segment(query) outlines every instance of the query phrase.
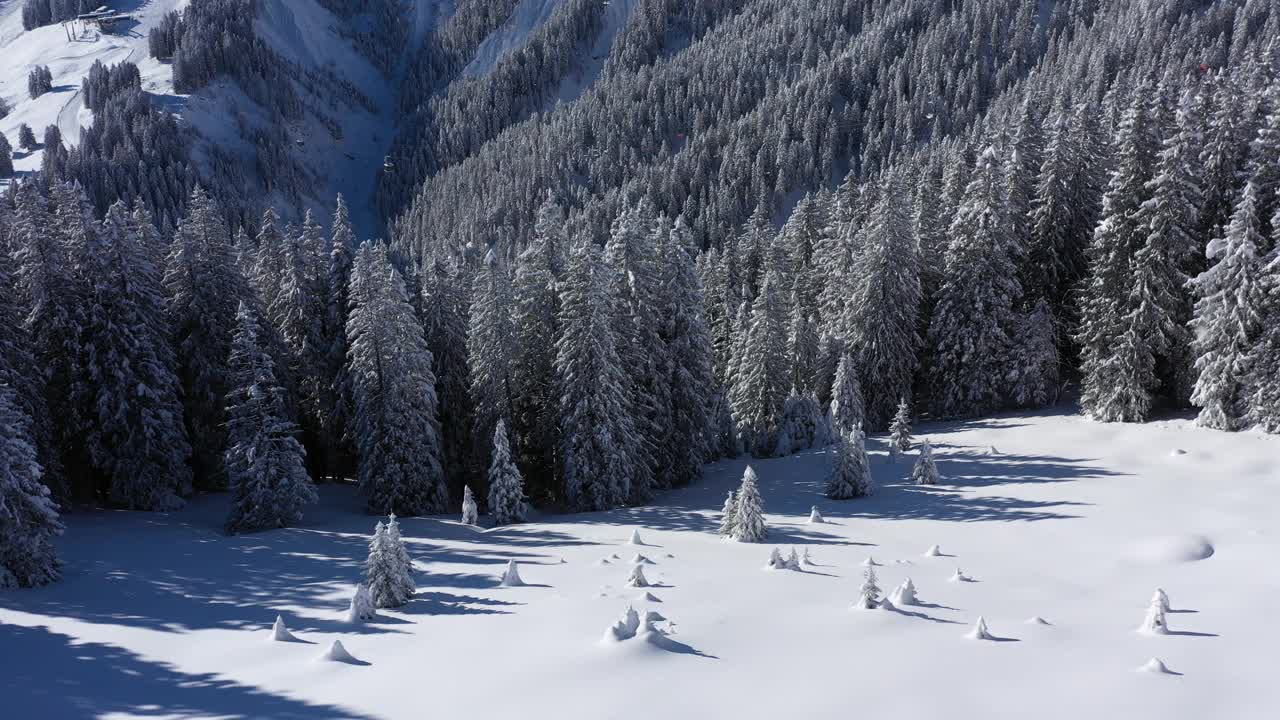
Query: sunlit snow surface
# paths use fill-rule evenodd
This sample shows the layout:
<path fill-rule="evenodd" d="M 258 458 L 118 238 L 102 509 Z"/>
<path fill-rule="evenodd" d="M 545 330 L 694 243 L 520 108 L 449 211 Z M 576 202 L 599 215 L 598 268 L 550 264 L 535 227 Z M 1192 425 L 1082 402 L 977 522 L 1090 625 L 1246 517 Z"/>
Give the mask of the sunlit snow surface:
<path fill-rule="evenodd" d="M 354 491 L 328 485 L 304 527 L 231 538 L 220 533 L 227 497 L 204 497 L 179 514 L 87 512 L 67 516 L 65 581 L 50 588 L 0 594 L 1 715 L 14 718 L 157 717 L 315 718 L 322 717 L 719 718 L 896 718 L 1267 718 L 1280 706 L 1274 651 L 1280 644 L 1277 508 L 1280 504 L 1280 438 L 1201 430 L 1180 419 L 1139 426 L 1093 424 L 1063 412 L 915 428 L 933 441 L 943 484 L 922 489 L 906 484 L 914 451 L 892 465 L 880 435 L 869 442 L 879 492 L 870 499 L 836 502 L 821 497 L 825 459 L 819 452 L 755 463 L 772 531 L 769 545 L 726 543 L 714 535 L 725 492 L 738 483 L 746 459 L 715 463 L 696 487 L 665 494 L 653 507 L 557 517 L 490 531 L 461 525 L 452 518 L 402 518 L 404 536 L 417 565 L 418 599 L 365 625 L 343 622 L 375 519 L 361 514 Z M 877 611 L 851 610 L 870 555 L 885 592 L 912 578 L 919 604 Z M 1169 593 L 1168 636 L 1136 633 L 1156 587 Z M 772 547 L 811 555 L 798 573 L 764 570 Z M 642 620 L 634 636 L 609 644 L 601 640 L 631 605 Z M 626 587 L 638 553 L 651 588 Z M 526 587 L 500 587 L 503 572 L 513 558 Z M 298 642 L 270 642 L 278 613 Z M 993 640 L 967 639 L 981 615 Z M 329 662 L 335 639 L 352 659 Z M 815 503 L 828 522 L 807 523 Z M 971 582 L 946 582 L 960 567 Z M 645 547 L 627 544 L 637 529 Z"/>

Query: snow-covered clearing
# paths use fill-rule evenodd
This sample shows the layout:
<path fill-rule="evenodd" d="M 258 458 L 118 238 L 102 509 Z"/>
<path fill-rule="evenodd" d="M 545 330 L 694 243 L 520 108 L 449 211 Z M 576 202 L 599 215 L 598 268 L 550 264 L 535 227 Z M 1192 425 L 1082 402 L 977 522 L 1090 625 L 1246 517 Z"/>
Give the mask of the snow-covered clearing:
<path fill-rule="evenodd" d="M 328 486 L 304 527 L 240 537 L 220 534 L 227 497 L 205 497 L 174 514 L 104 512 L 70 515 L 63 546 L 66 580 L 49 588 L 0 594 L 0 645 L 8 662 L 0 683 L 8 717 L 215 717 L 842 718 L 1233 718 L 1271 718 L 1280 701 L 1274 658 L 1280 635 L 1271 607 L 1280 593 L 1276 512 L 1280 499 L 1280 438 L 1200 430 L 1179 419 L 1141 426 L 1096 424 L 1059 412 L 915 428 L 934 443 L 942 485 L 906 486 L 915 452 L 893 465 L 880 435 L 870 441 L 878 493 L 870 499 L 836 502 L 822 498 L 822 454 L 755 462 L 771 528 L 770 545 L 724 543 L 714 534 L 726 490 L 737 487 L 746 459 L 717 463 L 698 486 L 667 494 L 653 507 L 558 517 L 486 531 L 441 518 L 403 518 L 401 527 L 418 570 L 416 600 L 363 626 L 343 623 L 376 518 L 358 514 L 351 489 Z M 870 556 L 884 594 L 911 577 L 920 603 L 893 610 L 852 610 Z M 1168 592 L 1167 636 L 1137 633 L 1156 587 Z M 810 555 L 799 571 L 764 569 L 774 546 Z M 499 586 L 510 560 L 516 560 L 524 586 Z M 296 642 L 272 642 L 276 615 L 282 616 Z M 626 587 L 638 555 L 649 587 Z M 994 640 L 968 639 L 980 616 Z M 629 637 L 627 604 L 638 611 Z M 815 504 L 826 522 L 808 523 Z M 626 639 L 602 641 L 615 628 Z M 960 569 L 969 581 L 947 582 Z"/>

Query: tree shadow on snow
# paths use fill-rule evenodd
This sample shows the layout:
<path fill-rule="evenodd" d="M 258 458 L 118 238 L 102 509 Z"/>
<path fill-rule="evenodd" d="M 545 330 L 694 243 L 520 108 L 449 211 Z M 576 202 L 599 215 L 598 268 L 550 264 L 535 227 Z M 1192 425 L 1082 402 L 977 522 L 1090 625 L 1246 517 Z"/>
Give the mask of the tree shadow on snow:
<path fill-rule="evenodd" d="M 168 664 L 145 659 L 119 646 L 81 641 L 42 627 L 9 626 L 3 628 L 5 656 L 22 661 L 12 663 L 0 677 L 0 696 L 4 697 L 5 717 L 55 720 L 113 715 L 222 717 L 238 719 L 269 718 L 276 720 L 300 720 L 316 718 L 370 718 L 364 714 L 336 706 L 310 702 L 276 694 L 209 673 L 185 673 Z M 282 657 L 281 662 L 296 662 Z"/>
<path fill-rule="evenodd" d="M 479 615 L 512 614 L 507 610 L 501 608 L 524 605 L 524 603 L 465 595 L 459 595 L 430 590 L 416 592 L 413 602 L 394 610 L 405 615 Z"/>

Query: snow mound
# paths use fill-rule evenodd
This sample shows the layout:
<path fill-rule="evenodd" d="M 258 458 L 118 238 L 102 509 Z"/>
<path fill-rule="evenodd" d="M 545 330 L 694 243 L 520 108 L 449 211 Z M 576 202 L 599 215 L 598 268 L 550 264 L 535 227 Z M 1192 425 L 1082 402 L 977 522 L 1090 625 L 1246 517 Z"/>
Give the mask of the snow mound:
<path fill-rule="evenodd" d="M 376 607 L 366 585 L 362 584 L 357 584 L 349 606 L 345 622 L 352 623 L 357 623 L 369 620 L 373 620 L 376 616 Z"/>
<path fill-rule="evenodd" d="M 994 638 L 989 632 L 984 617 L 979 616 L 973 627 L 964 637 L 968 639 L 977 640 L 993 640 Z"/>
<path fill-rule="evenodd" d="M 1164 612 L 1169 612 L 1170 608 L 1169 599 L 1167 593 L 1161 588 L 1156 588 L 1151 599 L 1149 604 L 1154 605 L 1159 605 Z"/>
<path fill-rule="evenodd" d="M 524 586 L 525 583 L 520 576 L 517 564 L 515 560 L 509 560 L 508 564 L 501 579 L 500 585 L 504 587 L 513 587 Z"/>
<path fill-rule="evenodd" d="M 651 565 L 656 563 L 647 557 L 641 554 L 637 554 L 630 560 L 631 564 L 640 565 L 640 564 Z"/>
<path fill-rule="evenodd" d="M 825 523 L 825 520 L 816 505 L 811 507 L 811 513 L 808 522 L 811 524 L 821 524 Z"/>
<path fill-rule="evenodd" d="M 989 446 L 986 454 L 994 456 L 997 455 L 1001 455 L 1001 452 L 994 446 Z"/>
<path fill-rule="evenodd" d="M 960 568 L 957 568 L 953 575 L 948 578 L 948 582 L 972 582 L 972 578 L 964 574 Z"/>
<path fill-rule="evenodd" d="M 610 565 L 611 561 L 607 558 L 601 558 L 596 561 L 596 565 L 601 566 Z"/>
<path fill-rule="evenodd" d="M 628 545 L 639 546 L 644 546 L 647 544 L 643 542 L 639 533 L 638 529 L 634 529 L 633 532 L 628 541 Z"/>
<path fill-rule="evenodd" d="M 860 564 L 864 567 L 877 567 L 882 565 L 875 561 L 873 556 L 869 556 Z"/>
<path fill-rule="evenodd" d="M 614 560 L 618 560 L 622 558 L 621 557 L 620 555 L 616 553 L 612 553 L 609 557 Z"/>
<path fill-rule="evenodd" d="M 667 620 L 667 618 L 659 613 L 651 610 L 646 612 L 645 617 L 645 622 L 650 623 L 662 622 Z"/>
<path fill-rule="evenodd" d="M 1201 535 L 1188 533 L 1148 538 L 1138 543 L 1132 551 L 1132 556 L 1135 560 L 1151 564 L 1164 564 L 1194 562 L 1207 559 L 1215 554 L 1215 548 L 1209 540 Z"/>
<path fill-rule="evenodd" d="M 322 660 L 350 663 L 356 663 L 360 662 L 347 651 L 341 641 L 335 639 L 333 643 L 327 651 L 321 657 Z"/>
<path fill-rule="evenodd" d="M 1033 616 L 1025 621 L 1026 624 L 1033 625 L 1047 626 L 1052 625 L 1047 620 L 1040 616 Z"/>
<path fill-rule="evenodd" d="M 297 638 L 289 631 L 281 615 L 277 615 L 272 630 L 272 640 L 282 642 L 296 642 Z"/>
<path fill-rule="evenodd" d="M 1170 456 L 1175 457 L 1186 455 L 1187 451 L 1183 449 L 1179 448 L 1175 448 L 1170 451 Z"/>
<path fill-rule="evenodd" d="M 891 593 L 889 598 L 893 605 L 898 606 L 908 606 L 918 604 L 918 600 L 915 586 L 910 578 L 907 578 Z"/>
<path fill-rule="evenodd" d="M 643 569 L 643 565 L 635 565 L 626 584 L 629 587 L 649 587 L 650 584 L 644 574 Z"/>
<path fill-rule="evenodd" d="M 1154 674 L 1164 674 L 1166 675 L 1173 674 L 1163 662 L 1162 660 L 1156 657 L 1152 657 L 1142 665 L 1137 668 L 1137 671 Z"/>
<path fill-rule="evenodd" d="M 651 592 L 647 590 L 644 594 L 639 597 L 639 600 L 647 602 L 658 603 L 664 602 L 662 600 Z"/>
<path fill-rule="evenodd" d="M 943 556 L 939 545 L 934 544 L 922 555 L 925 557 L 938 557 Z"/>

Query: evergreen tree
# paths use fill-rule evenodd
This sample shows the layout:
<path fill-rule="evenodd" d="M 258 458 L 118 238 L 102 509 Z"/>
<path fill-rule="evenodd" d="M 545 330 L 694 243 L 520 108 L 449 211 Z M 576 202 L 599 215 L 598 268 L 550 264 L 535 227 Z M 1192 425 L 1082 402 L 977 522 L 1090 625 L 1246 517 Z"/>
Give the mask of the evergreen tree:
<path fill-rule="evenodd" d="M 166 331 L 158 325 L 164 303 L 160 274 L 121 201 L 111 206 L 96 232 L 76 233 L 81 242 L 72 249 L 74 263 L 88 293 L 79 312 L 77 345 L 83 354 L 72 393 L 82 424 L 78 432 L 95 470 L 105 478 L 110 501 L 132 509 L 172 510 L 184 504 L 179 496 L 191 492 L 191 475 L 186 463 L 192 452 L 182 422 L 182 408 Z"/>
<path fill-rule="evenodd" d="M 489 486 L 488 509 L 496 525 L 512 524 L 525 521 L 524 481 L 511 456 L 505 421 L 499 420 L 495 428 L 490 464 L 487 477 Z"/>
<path fill-rule="evenodd" d="M 1250 352 L 1261 330 L 1262 289 L 1260 285 L 1261 265 L 1257 249 L 1265 241 L 1258 232 L 1257 189 L 1251 181 L 1246 186 L 1223 237 L 1210 243 L 1206 254 L 1214 264 L 1192 281 L 1197 297 L 1191 328 L 1194 334 L 1193 348 L 1196 354 L 1195 366 L 1199 373 L 1191 401 L 1201 409 L 1196 422 L 1203 426 L 1226 430 L 1240 429 L 1248 413 L 1245 381 L 1250 375 Z"/>
<path fill-rule="evenodd" d="M 172 241 L 163 283 L 168 293 L 167 311 L 174 334 L 188 437 L 192 440 L 194 474 L 196 485 L 203 488 L 222 488 L 226 483 L 223 453 L 226 447 L 224 413 L 226 403 L 228 362 L 237 309 L 246 292 L 244 280 L 238 271 L 229 233 L 214 203 L 202 189 L 196 188 L 189 197 L 187 217 L 179 226 Z"/>
<path fill-rule="evenodd" d="M 714 433 L 712 411 L 714 385 L 711 335 L 703 314 L 704 301 L 701 283 L 695 271 L 692 255 L 694 250 L 692 234 L 682 218 L 677 218 L 670 232 L 665 234 L 660 253 L 663 270 L 664 301 L 660 309 L 661 331 L 669 365 L 669 421 L 663 444 L 669 453 L 667 466 L 663 470 L 674 487 L 686 485 L 701 477 L 703 465 L 713 457 L 712 440 Z"/>
<path fill-rule="evenodd" d="M 404 563 L 397 529 L 394 539 L 391 532 L 394 515 L 388 523 L 378 522 L 369 544 L 369 552 L 366 560 L 365 575 L 365 584 L 375 607 L 381 608 L 402 606 L 412 598 L 413 581 L 407 574 L 410 570 Z"/>
<path fill-rule="evenodd" d="M 464 486 L 462 505 L 462 513 L 461 522 L 465 525 L 478 525 L 478 511 L 474 496 L 469 486 Z"/>
<path fill-rule="evenodd" d="M 1264 269 L 1264 279 L 1262 283 L 1265 293 L 1263 298 L 1260 324 L 1263 329 L 1261 338 L 1251 349 L 1245 363 L 1250 373 L 1247 382 L 1250 394 L 1249 403 L 1249 422 L 1259 425 L 1265 432 L 1280 433 L 1280 253 L 1273 252 L 1270 261 Z M 1273 219 L 1273 227 L 1280 227 L 1280 217 Z M 1272 234 L 1280 234 L 1279 228 Z"/>
<path fill-rule="evenodd" d="M 869 565 L 864 569 L 864 579 L 859 589 L 859 597 L 854 606 L 860 609 L 874 609 L 880 606 L 881 598 L 881 590 L 878 586 L 876 574 L 873 566 Z"/>
<path fill-rule="evenodd" d="M 846 432 L 838 432 L 834 443 L 829 451 L 831 459 L 830 471 L 828 475 L 826 496 L 833 499 L 848 499 L 862 497 L 871 493 L 872 486 L 869 459 L 866 453 L 864 436 L 859 425 Z"/>
<path fill-rule="evenodd" d="M 538 488 L 543 495 L 549 494 L 554 462 L 553 380 L 558 304 L 555 269 L 556 249 L 562 243 L 560 209 L 549 198 L 539 212 L 534 239 L 517 258 L 514 278 L 512 319 L 514 338 L 514 355 L 512 364 L 513 410 L 512 425 L 519 449 L 518 456 L 532 487 Z"/>
<path fill-rule="evenodd" d="M 434 259 L 422 272 L 421 305 L 428 348 L 432 354 L 443 440 L 443 462 L 447 477 L 457 486 L 465 484 L 470 476 L 470 463 L 472 459 L 472 412 L 469 386 L 470 372 L 467 353 L 468 303 L 465 285 L 455 265 Z"/>
<path fill-rule="evenodd" d="M 750 324 L 746 337 L 741 365 L 732 392 L 734 416 L 745 443 L 757 457 L 766 457 L 774 451 L 775 435 L 780 428 L 787 389 L 785 326 L 783 305 L 775 287 L 774 278 L 771 273 L 766 275 L 758 296 L 752 306 Z"/>
<path fill-rule="evenodd" d="M 840 356 L 832 388 L 830 407 L 834 432 L 843 434 L 861 425 L 864 419 L 864 405 L 861 385 L 852 355 L 847 353 Z"/>
<path fill-rule="evenodd" d="M 749 465 L 745 471 L 740 487 L 735 497 L 735 515 L 731 537 L 738 542 L 764 542 L 767 537 L 768 531 L 763 514 L 763 501 L 758 488 L 758 479 L 753 469 Z"/>
<path fill-rule="evenodd" d="M 0 132 L 0 178 L 6 178 L 14 174 L 14 170 L 12 158 L 13 152 L 11 144 L 4 134 Z"/>
<path fill-rule="evenodd" d="M 938 485 L 939 477 L 930 442 L 927 438 L 921 443 L 919 457 L 913 468 L 912 475 L 913 482 L 918 485 Z"/>
<path fill-rule="evenodd" d="M 323 374 L 319 385 L 322 409 L 320 418 L 323 447 L 323 464 L 327 475 L 336 478 L 340 476 L 347 457 L 351 456 L 350 425 L 354 412 L 351 383 L 347 368 L 348 342 L 346 332 L 346 323 L 350 305 L 348 289 L 353 266 L 356 241 L 347 206 L 343 197 L 339 194 L 334 214 L 325 283 L 325 310 L 321 348 L 323 355 Z"/>
<path fill-rule="evenodd" d="M 890 444 L 895 454 L 908 451 L 912 448 L 911 422 L 908 401 L 904 397 L 899 403 L 890 428 Z"/>
<path fill-rule="evenodd" d="M 225 463 L 233 496 L 232 507 L 225 526 L 230 534 L 290 526 L 301 520 L 303 507 L 316 501 L 317 496 L 305 467 L 305 450 L 295 437 L 299 428 L 286 417 L 283 389 L 275 378 L 273 361 L 260 345 L 258 320 L 243 300 L 237 314 L 237 326 L 233 339 L 228 371 L 229 388 L 226 411 L 228 442 Z"/>
<path fill-rule="evenodd" d="M 565 501 L 576 510 L 598 510 L 621 506 L 631 495 L 631 479 L 635 470 L 627 464 L 629 445 L 637 441 L 628 411 L 628 402 L 613 329 L 608 276 L 598 249 L 585 239 L 577 242 L 570 252 L 560 296 L 560 326 L 555 367 L 559 440 L 558 459 Z"/>
<path fill-rule="evenodd" d="M 510 281 L 496 254 L 490 250 L 474 282 L 470 310 L 470 327 L 467 337 L 468 361 L 470 372 L 470 396 L 474 403 L 474 436 L 478 438 L 491 437 L 498 422 L 513 417 L 512 366 L 515 350 Z M 489 460 L 488 453 L 482 442 L 477 445 L 479 467 L 487 466 Z"/>
<path fill-rule="evenodd" d="M 45 585 L 60 578 L 61 562 L 57 556 L 53 540 L 63 529 L 56 506 L 47 487 L 41 481 L 41 470 L 31 434 L 31 420 L 21 411 L 14 389 L 0 384 L 0 589 Z"/>
<path fill-rule="evenodd" d="M 1081 326 L 1076 336 L 1081 347 L 1082 392 L 1081 403 L 1085 414 L 1102 421 L 1145 421 L 1156 381 L 1154 369 L 1155 359 L 1147 340 L 1159 340 L 1136 335 L 1142 324 L 1150 324 L 1155 310 L 1149 305 L 1140 309 L 1144 317 L 1125 322 L 1130 313 L 1130 294 L 1150 302 L 1150 295 L 1159 291 L 1150 284 L 1162 279 L 1150 276 L 1151 269 L 1135 265 L 1135 257 L 1150 231 L 1143 223 L 1141 208 L 1148 199 L 1146 178 L 1154 161 L 1156 144 L 1148 105 L 1149 93 L 1140 90 L 1123 116 L 1114 143 L 1119 158 L 1103 199 L 1103 215 L 1089 250 L 1090 269 L 1081 304 Z M 1139 272 L 1139 282 L 1133 291 L 1129 290 L 1134 270 Z"/>
<path fill-rule="evenodd" d="M 1011 366 L 1009 332 L 1014 322 L 1013 306 L 1021 294 L 1013 258 L 997 152 L 989 147 L 982 155 L 950 230 L 951 240 L 947 250 L 946 279 L 937 294 L 937 302 L 929 331 L 933 383 L 931 398 L 935 414 L 944 417 L 973 417 L 999 408 L 1005 388 L 1002 381 Z"/>
<path fill-rule="evenodd" d="M 432 358 L 400 276 L 390 262 L 384 245 L 365 241 L 357 253 L 350 286 L 351 306 L 347 324 L 348 352 L 355 404 L 354 429 L 359 456 L 358 480 L 370 512 L 398 512 L 409 515 L 443 512 L 448 501 L 440 460 L 441 446 Z"/>
<path fill-rule="evenodd" d="M 921 298 L 917 249 L 911 236 L 910 218 L 899 180 L 893 175 L 887 180 L 861 235 L 861 247 L 855 261 L 855 275 L 862 281 L 853 285 L 842 322 L 848 346 L 854 349 L 862 387 L 866 391 L 865 422 L 872 428 L 883 428 L 889 423 L 899 398 L 910 391 L 919 340 L 916 327 L 918 310 Z"/>
<path fill-rule="evenodd" d="M 279 288 L 273 302 L 267 309 L 287 351 L 289 369 L 297 384 L 298 402 L 306 444 L 317 451 L 329 443 L 321 436 L 329 384 L 326 374 L 329 347 L 324 328 L 328 310 L 326 298 L 327 288 L 327 267 L 321 275 L 318 260 L 322 248 L 321 231 L 308 210 L 301 233 L 286 237 L 283 273 L 279 280 Z"/>
<path fill-rule="evenodd" d="M 722 537 L 731 537 L 734 533 L 734 528 L 737 518 L 737 506 L 734 492 L 729 490 L 722 511 L 721 521 L 718 530 L 718 534 Z"/>

